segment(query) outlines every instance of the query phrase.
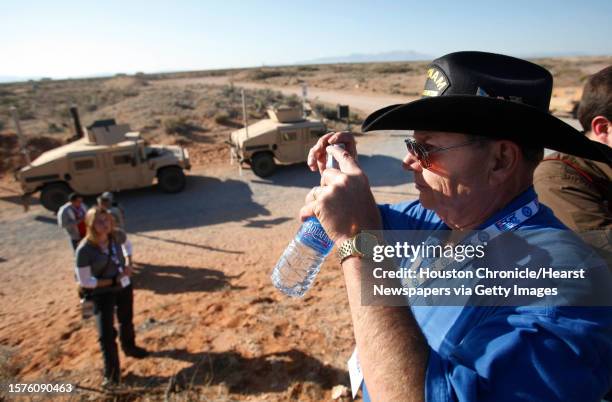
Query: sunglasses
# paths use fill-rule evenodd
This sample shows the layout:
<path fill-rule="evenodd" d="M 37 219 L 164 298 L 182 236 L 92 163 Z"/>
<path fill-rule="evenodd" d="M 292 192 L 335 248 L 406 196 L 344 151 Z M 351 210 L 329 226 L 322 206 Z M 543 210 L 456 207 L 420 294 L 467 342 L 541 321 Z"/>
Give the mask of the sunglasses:
<path fill-rule="evenodd" d="M 423 144 L 416 141 L 410 138 L 403 140 L 406 144 L 408 152 L 418 160 L 422 168 L 426 169 L 430 168 L 432 164 L 431 162 L 430 155 L 457 148 L 466 146 L 480 141 L 482 140 L 476 139 L 472 140 L 451 146 L 445 147 L 440 147 L 426 148 Z"/>

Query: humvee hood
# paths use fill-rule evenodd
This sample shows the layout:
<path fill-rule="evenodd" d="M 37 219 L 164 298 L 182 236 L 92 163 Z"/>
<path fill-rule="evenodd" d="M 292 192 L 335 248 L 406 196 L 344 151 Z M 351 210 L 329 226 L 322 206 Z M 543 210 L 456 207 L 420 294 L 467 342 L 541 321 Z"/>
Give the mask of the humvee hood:
<path fill-rule="evenodd" d="M 276 130 L 278 126 L 283 125 L 269 119 L 264 119 L 248 126 L 248 139 L 263 135 Z M 231 141 L 234 145 L 241 146 L 243 142 L 247 139 L 247 132 L 245 128 L 244 128 L 231 132 Z"/>

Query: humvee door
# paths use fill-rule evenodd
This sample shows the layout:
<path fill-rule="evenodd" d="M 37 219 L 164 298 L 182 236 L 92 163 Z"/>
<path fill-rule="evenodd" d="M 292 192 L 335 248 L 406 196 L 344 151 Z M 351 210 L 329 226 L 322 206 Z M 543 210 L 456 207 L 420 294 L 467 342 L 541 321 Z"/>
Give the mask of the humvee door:
<path fill-rule="evenodd" d="M 324 127 L 311 127 L 306 129 L 308 132 L 306 138 L 307 138 L 306 143 L 307 141 L 305 152 L 305 159 L 307 159 L 308 153 L 310 149 L 316 144 L 319 138 L 328 132 Z"/>
<path fill-rule="evenodd" d="M 86 154 L 72 155 L 68 157 L 68 172 L 69 178 L 68 183 L 73 190 L 80 194 L 89 195 L 100 193 L 107 190 L 107 179 L 104 173 L 104 164 L 102 158 L 103 155 L 93 154 Z"/>
<path fill-rule="evenodd" d="M 294 128 L 279 129 L 279 137 L 278 146 L 276 152 L 276 158 L 283 163 L 295 163 L 305 161 L 304 149 L 306 145 L 304 139 L 306 133 L 307 135 L 307 129 L 292 127 Z"/>
<path fill-rule="evenodd" d="M 124 149 L 106 153 L 107 158 L 108 174 L 111 189 L 114 191 L 142 187 L 148 184 L 143 183 L 143 173 L 142 175 L 143 164 L 138 162 L 138 158 L 133 149 Z"/>

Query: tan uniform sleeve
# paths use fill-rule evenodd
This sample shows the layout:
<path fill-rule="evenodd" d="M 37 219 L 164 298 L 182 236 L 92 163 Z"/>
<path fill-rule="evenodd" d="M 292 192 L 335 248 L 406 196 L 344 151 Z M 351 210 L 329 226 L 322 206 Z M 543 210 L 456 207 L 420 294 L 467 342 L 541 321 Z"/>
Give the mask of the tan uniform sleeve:
<path fill-rule="evenodd" d="M 547 160 L 540 163 L 534 174 L 534 186 L 540 202 L 551 208 L 556 216 L 567 226 L 574 231 L 581 232 L 590 230 L 610 228 L 612 221 L 608 208 L 597 189 L 577 172 L 563 162 L 556 160 Z"/>

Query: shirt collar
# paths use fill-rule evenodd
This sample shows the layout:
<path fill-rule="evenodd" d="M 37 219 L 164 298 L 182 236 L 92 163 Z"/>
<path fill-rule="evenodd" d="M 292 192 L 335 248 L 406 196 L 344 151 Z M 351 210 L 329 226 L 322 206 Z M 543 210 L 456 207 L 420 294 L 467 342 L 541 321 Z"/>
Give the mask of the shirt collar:
<path fill-rule="evenodd" d="M 486 228 L 491 225 L 515 211 L 521 207 L 529 203 L 538 197 L 537 196 L 533 187 L 534 186 L 529 186 L 527 189 L 516 197 L 509 203 L 503 208 L 495 213 L 486 220 L 483 224 L 479 225 L 478 229 L 480 230 Z"/>

